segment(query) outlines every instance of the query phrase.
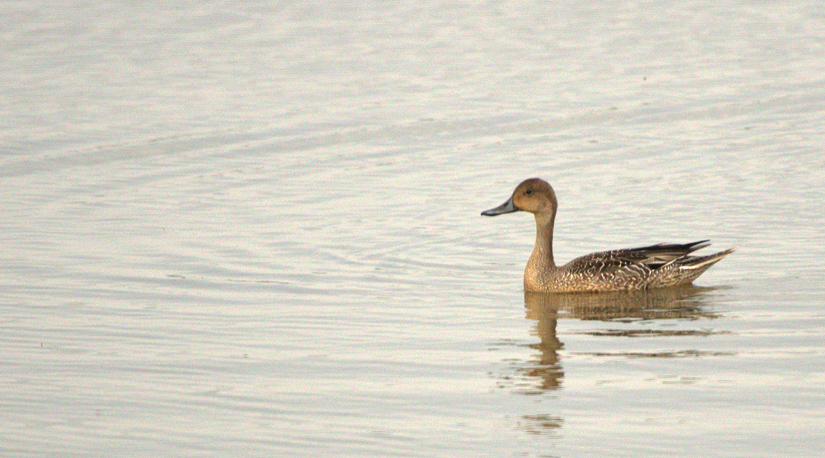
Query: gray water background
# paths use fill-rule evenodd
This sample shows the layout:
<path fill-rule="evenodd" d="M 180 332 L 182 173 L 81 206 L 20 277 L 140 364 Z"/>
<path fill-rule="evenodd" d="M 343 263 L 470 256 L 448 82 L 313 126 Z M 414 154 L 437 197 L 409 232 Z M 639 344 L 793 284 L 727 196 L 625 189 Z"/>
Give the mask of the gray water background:
<path fill-rule="evenodd" d="M 199 2 L 3 2 L 0 24 L 0 455 L 17 457 L 174 456 L 564 456 L 818 456 L 825 440 L 825 242 L 825 130 L 825 15 L 819 2 L 721 1 L 594 2 L 370 2 L 321 4 L 306 2 Z M 520 277 L 533 243 L 534 223 L 525 213 L 482 219 L 478 212 L 502 203 L 519 181 L 537 175 L 553 183 L 560 200 L 555 249 L 559 262 L 596 250 L 712 238 L 714 249 L 739 248 L 689 288 L 648 294 L 559 297 L 524 294 Z"/>

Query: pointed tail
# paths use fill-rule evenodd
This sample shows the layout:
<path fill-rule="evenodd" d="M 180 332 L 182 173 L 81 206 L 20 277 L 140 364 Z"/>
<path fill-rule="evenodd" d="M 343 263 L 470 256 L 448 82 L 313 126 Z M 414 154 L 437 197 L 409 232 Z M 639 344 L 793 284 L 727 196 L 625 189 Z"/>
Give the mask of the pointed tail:
<path fill-rule="evenodd" d="M 686 257 L 683 264 L 679 267 L 689 270 L 700 269 L 705 270 L 711 266 L 736 250 L 736 246 L 727 250 L 706 256 Z"/>

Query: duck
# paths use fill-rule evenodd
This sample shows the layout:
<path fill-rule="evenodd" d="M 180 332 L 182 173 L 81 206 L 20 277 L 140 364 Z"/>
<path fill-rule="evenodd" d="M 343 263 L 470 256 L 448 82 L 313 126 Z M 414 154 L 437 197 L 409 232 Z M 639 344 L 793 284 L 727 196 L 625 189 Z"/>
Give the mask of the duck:
<path fill-rule="evenodd" d="M 733 252 L 734 248 L 704 256 L 694 256 L 689 254 L 710 245 L 709 239 L 683 244 L 663 243 L 647 246 L 591 253 L 574 259 L 563 265 L 557 267 L 553 254 L 553 240 L 554 222 L 558 206 L 556 194 L 548 182 L 540 178 L 529 178 L 517 186 L 509 199 L 499 206 L 482 212 L 481 216 L 494 216 L 522 211 L 533 213 L 536 223 L 536 241 L 524 272 L 524 290 L 532 292 L 565 293 L 590 292 L 626 291 L 673 287 L 689 284 L 721 259 Z"/>

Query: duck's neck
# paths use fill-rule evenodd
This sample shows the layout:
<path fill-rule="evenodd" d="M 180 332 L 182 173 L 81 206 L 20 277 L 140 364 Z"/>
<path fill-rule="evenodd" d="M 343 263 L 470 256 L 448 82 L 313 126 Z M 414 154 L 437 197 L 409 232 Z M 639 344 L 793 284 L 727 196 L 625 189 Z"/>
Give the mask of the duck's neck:
<path fill-rule="evenodd" d="M 536 240 L 532 254 L 525 269 L 524 278 L 525 288 L 528 290 L 538 290 L 542 287 L 551 272 L 556 266 L 554 259 L 552 246 L 554 226 L 554 214 L 549 215 L 537 214 L 535 216 L 537 229 Z"/>

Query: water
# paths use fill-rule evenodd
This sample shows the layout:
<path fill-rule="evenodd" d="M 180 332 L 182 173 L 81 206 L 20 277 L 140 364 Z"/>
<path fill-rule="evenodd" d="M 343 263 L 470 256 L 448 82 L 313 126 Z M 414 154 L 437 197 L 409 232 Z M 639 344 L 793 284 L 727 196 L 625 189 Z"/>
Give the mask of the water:
<path fill-rule="evenodd" d="M 0 450 L 4 456 L 817 456 L 825 436 L 825 338 L 823 243 L 825 76 L 823 15 L 817 2 L 630 2 L 422 4 L 361 2 L 358 6 L 190 1 L 167 5 L 6 2 L 0 31 L 0 181 L 0 267 Z M 502 202 L 519 180 L 540 175 L 553 183 L 560 201 L 555 249 L 560 262 L 595 250 L 712 238 L 715 248 L 740 247 L 688 288 L 644 294 L 569 296 L 524 295 L 520 276 L 532 245 L 534 224 L 524 213 L 483 219 L 477 213 Z"/>

